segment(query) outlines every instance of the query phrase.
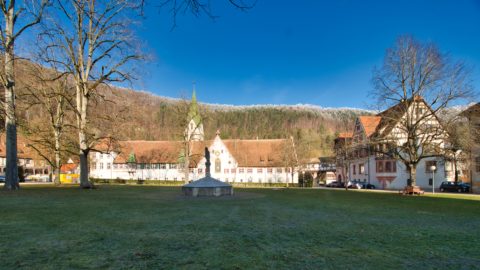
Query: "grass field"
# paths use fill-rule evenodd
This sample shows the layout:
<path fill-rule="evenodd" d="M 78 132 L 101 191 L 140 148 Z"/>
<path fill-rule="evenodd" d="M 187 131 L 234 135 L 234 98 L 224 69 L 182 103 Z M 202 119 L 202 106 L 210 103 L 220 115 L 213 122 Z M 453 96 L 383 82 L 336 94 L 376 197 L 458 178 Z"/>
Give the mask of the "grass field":
<path fill-rule="evenodd" d="M 417 197 L 401 196 L 397 194 L 360 192 L 337 190 L 305 190 L 237 189 L 235 198 L 187 199 L 181 196 L 179 188 L 123 186 L 103 186 L 95 190 L 82 190 L 71 187 L 36 187 L 24 187 L 18 192 L 0 192 L 0 268 L 5 269 L 232 269 L 406 269 L 469 269 L 480 268 L 480 202 L 477 197 L 454 198 L 421 196 Z"/>

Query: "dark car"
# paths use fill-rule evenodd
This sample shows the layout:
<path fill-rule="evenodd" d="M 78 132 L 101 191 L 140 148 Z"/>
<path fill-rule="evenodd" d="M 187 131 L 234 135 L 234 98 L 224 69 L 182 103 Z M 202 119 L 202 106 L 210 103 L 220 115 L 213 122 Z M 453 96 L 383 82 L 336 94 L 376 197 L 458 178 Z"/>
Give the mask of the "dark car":
<path fill-rule="evenodd" d="M 345 187 L 344 186 L 344 183 L 342 182 L 334 181 L 326 185 L 326 187 L 341 188 Z"/>
<path fill-rule="evenodd" d="M 5 183 L 5 176 L 4 175 L 0 175 L 0 183 Z"/>
<path fill-rule="evenodd" d="M 441 183 L 440 188 L 439 188 L 441 192 L 468 192 L 470 191 L 470 187 L 468 184 L 460 182 L 450 182 L 446 181 Z"/>
<path fill-rule="evenodd" d="M 365 182 L 356 180 L 352 180 L 354 181 L 348 182 L 348 188 L 351 189 L 375 189 L 375 185 Z"/>
<path fill-rule="evenodd" d="M 362 187 L 360 188 L 365 189 L 374 189 L 376 188 L 375 185 L 368 183 L 362 183 Z"/>

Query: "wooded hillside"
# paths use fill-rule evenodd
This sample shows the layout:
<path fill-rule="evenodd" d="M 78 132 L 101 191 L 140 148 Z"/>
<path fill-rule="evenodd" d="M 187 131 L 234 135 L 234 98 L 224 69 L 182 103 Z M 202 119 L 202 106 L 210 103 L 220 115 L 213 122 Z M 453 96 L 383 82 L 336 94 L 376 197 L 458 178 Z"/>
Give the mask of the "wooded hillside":
<path fill-rule="evenodd" d="M 293 137 L 297 146 L 304 156 L 309 158 L 332 154 L 333 142 L 336 133 L 351 129 L 356 116 L 360 114 L 369 114 L 370 111 L 346 108 L 324 108 L 308 105 L 267 105 L 239 106 L 204 104 L 200 102 L 200 110 L 204 120 L 205 139 L 212 139 L 218 129 L 221 133 L 221 137 L 227 139 L 262 139 L 285 138 Z M 104 86 L 100 90 L 89 110 L 90 110 L 96 131 L 91 132 L 99 136 L 104 135 L 113 136 L 120 140 L 180 140 L 184 129 L 186 115 L 185 110 L 189 101 L 162 97 L 146 92 L 122 88 Z M 25 135 L 25 128 L 34 124 L 38 126 L 48 121 L 48 117 L 41 107 L 29 104 L 22 96 L 22 85 L 20 81 L 17 113 L 22 124 L 19 131 Z M 17 66 L 17 72 L 23 77 L 23 81 L 30 76 L 24 62 Z M 72 114 L 68 119 L 74 127 L 74 118 Z M 70 141 L 75 142 L 75 138 Z"/>

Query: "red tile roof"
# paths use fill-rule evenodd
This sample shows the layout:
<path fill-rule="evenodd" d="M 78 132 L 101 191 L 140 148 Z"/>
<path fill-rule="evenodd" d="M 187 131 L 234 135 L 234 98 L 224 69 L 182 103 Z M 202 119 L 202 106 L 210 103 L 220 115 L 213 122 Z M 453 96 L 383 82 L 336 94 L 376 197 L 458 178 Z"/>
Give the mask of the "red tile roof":
<path fill-rule="evenodd" d="M 280 167 L 285 166 L 284 161 L 284 152 L 287 144 L 291 143 L 291 141 L 286 139 L 253 140 L 240 140 L 223 140 L 223 142 L 237 162 L 239 167 Z"/>
<path fill-rule="evenodd" d="M 21 135 L 17 133 L 17 152 L 18 158 L 25 159 L 32 159 L 37 160 L 41 159 L 38 154 L 35 150 L 28 146 L 29 142 L 26 138 Z M 5 157 L 6 155 L 6 138 L 5 133 L 4 133 L 0 135 L 0 157 Z"/>
<path fill-rule="evenodd" d="M 66 163 L 68 164 L 63 164 L 60 169 L 61 173 L 71 173 L 77 169 L 78 165 L 73 163 Z"/>
<path fill-rule="evenodd" d="M 380 123 L 380 122 L 382 118 L 379 116 L 359 116 L 359 120 L 363 127 L 365 132 L 366 136 L 369 137 L 374 133 Z"/>
<path fill-rule="evenodd" d="M 291 143 L 290 140 L 282 139 L 260 140 L 240 140 L 222 140 L 228 150 L 237 162 L 239 167 L 278 167 L 283 166 L 284 162 L 283 154 L 286 143 Z M 179 163 L 183 150 L 182 142 L 178 141 L 122 141 L 118 143 L 117 150 L 121 153 L 115 158 L 114 163 L 126 163 L 129 157 L 133 152 L 137 163 Z M 195 141 L 190 143 L 192 146 L 190 158 L 190 167 L 196 167 L 200 161 L 204 156 L 204 151 L 205 147 L 210 147 L 213 141 Z"/>
<path fill-rule="evenodd" d="M 337 138 L 352 138 L 353 136 L 353 132 L 342 132 L 338 134 Z"/>

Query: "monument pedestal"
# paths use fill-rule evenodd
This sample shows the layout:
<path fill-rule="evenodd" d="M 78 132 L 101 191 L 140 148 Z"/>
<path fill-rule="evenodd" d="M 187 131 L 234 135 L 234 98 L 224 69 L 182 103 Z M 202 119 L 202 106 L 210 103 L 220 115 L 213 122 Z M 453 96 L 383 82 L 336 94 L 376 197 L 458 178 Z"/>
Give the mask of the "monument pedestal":
<path fill-rule="evenodd" d="M 229 196 L 233 196 L 233 187 L 229 184 L 221 181 L 217 179 L 212 178 L 210 174 L 210 154 L 208 148 L 205 148 L 206 168 L 206 177 L 202 178 L 198 180 L 182 186 L 182 191 L 185 196 L 200 197 L 210 197 Z"/>

